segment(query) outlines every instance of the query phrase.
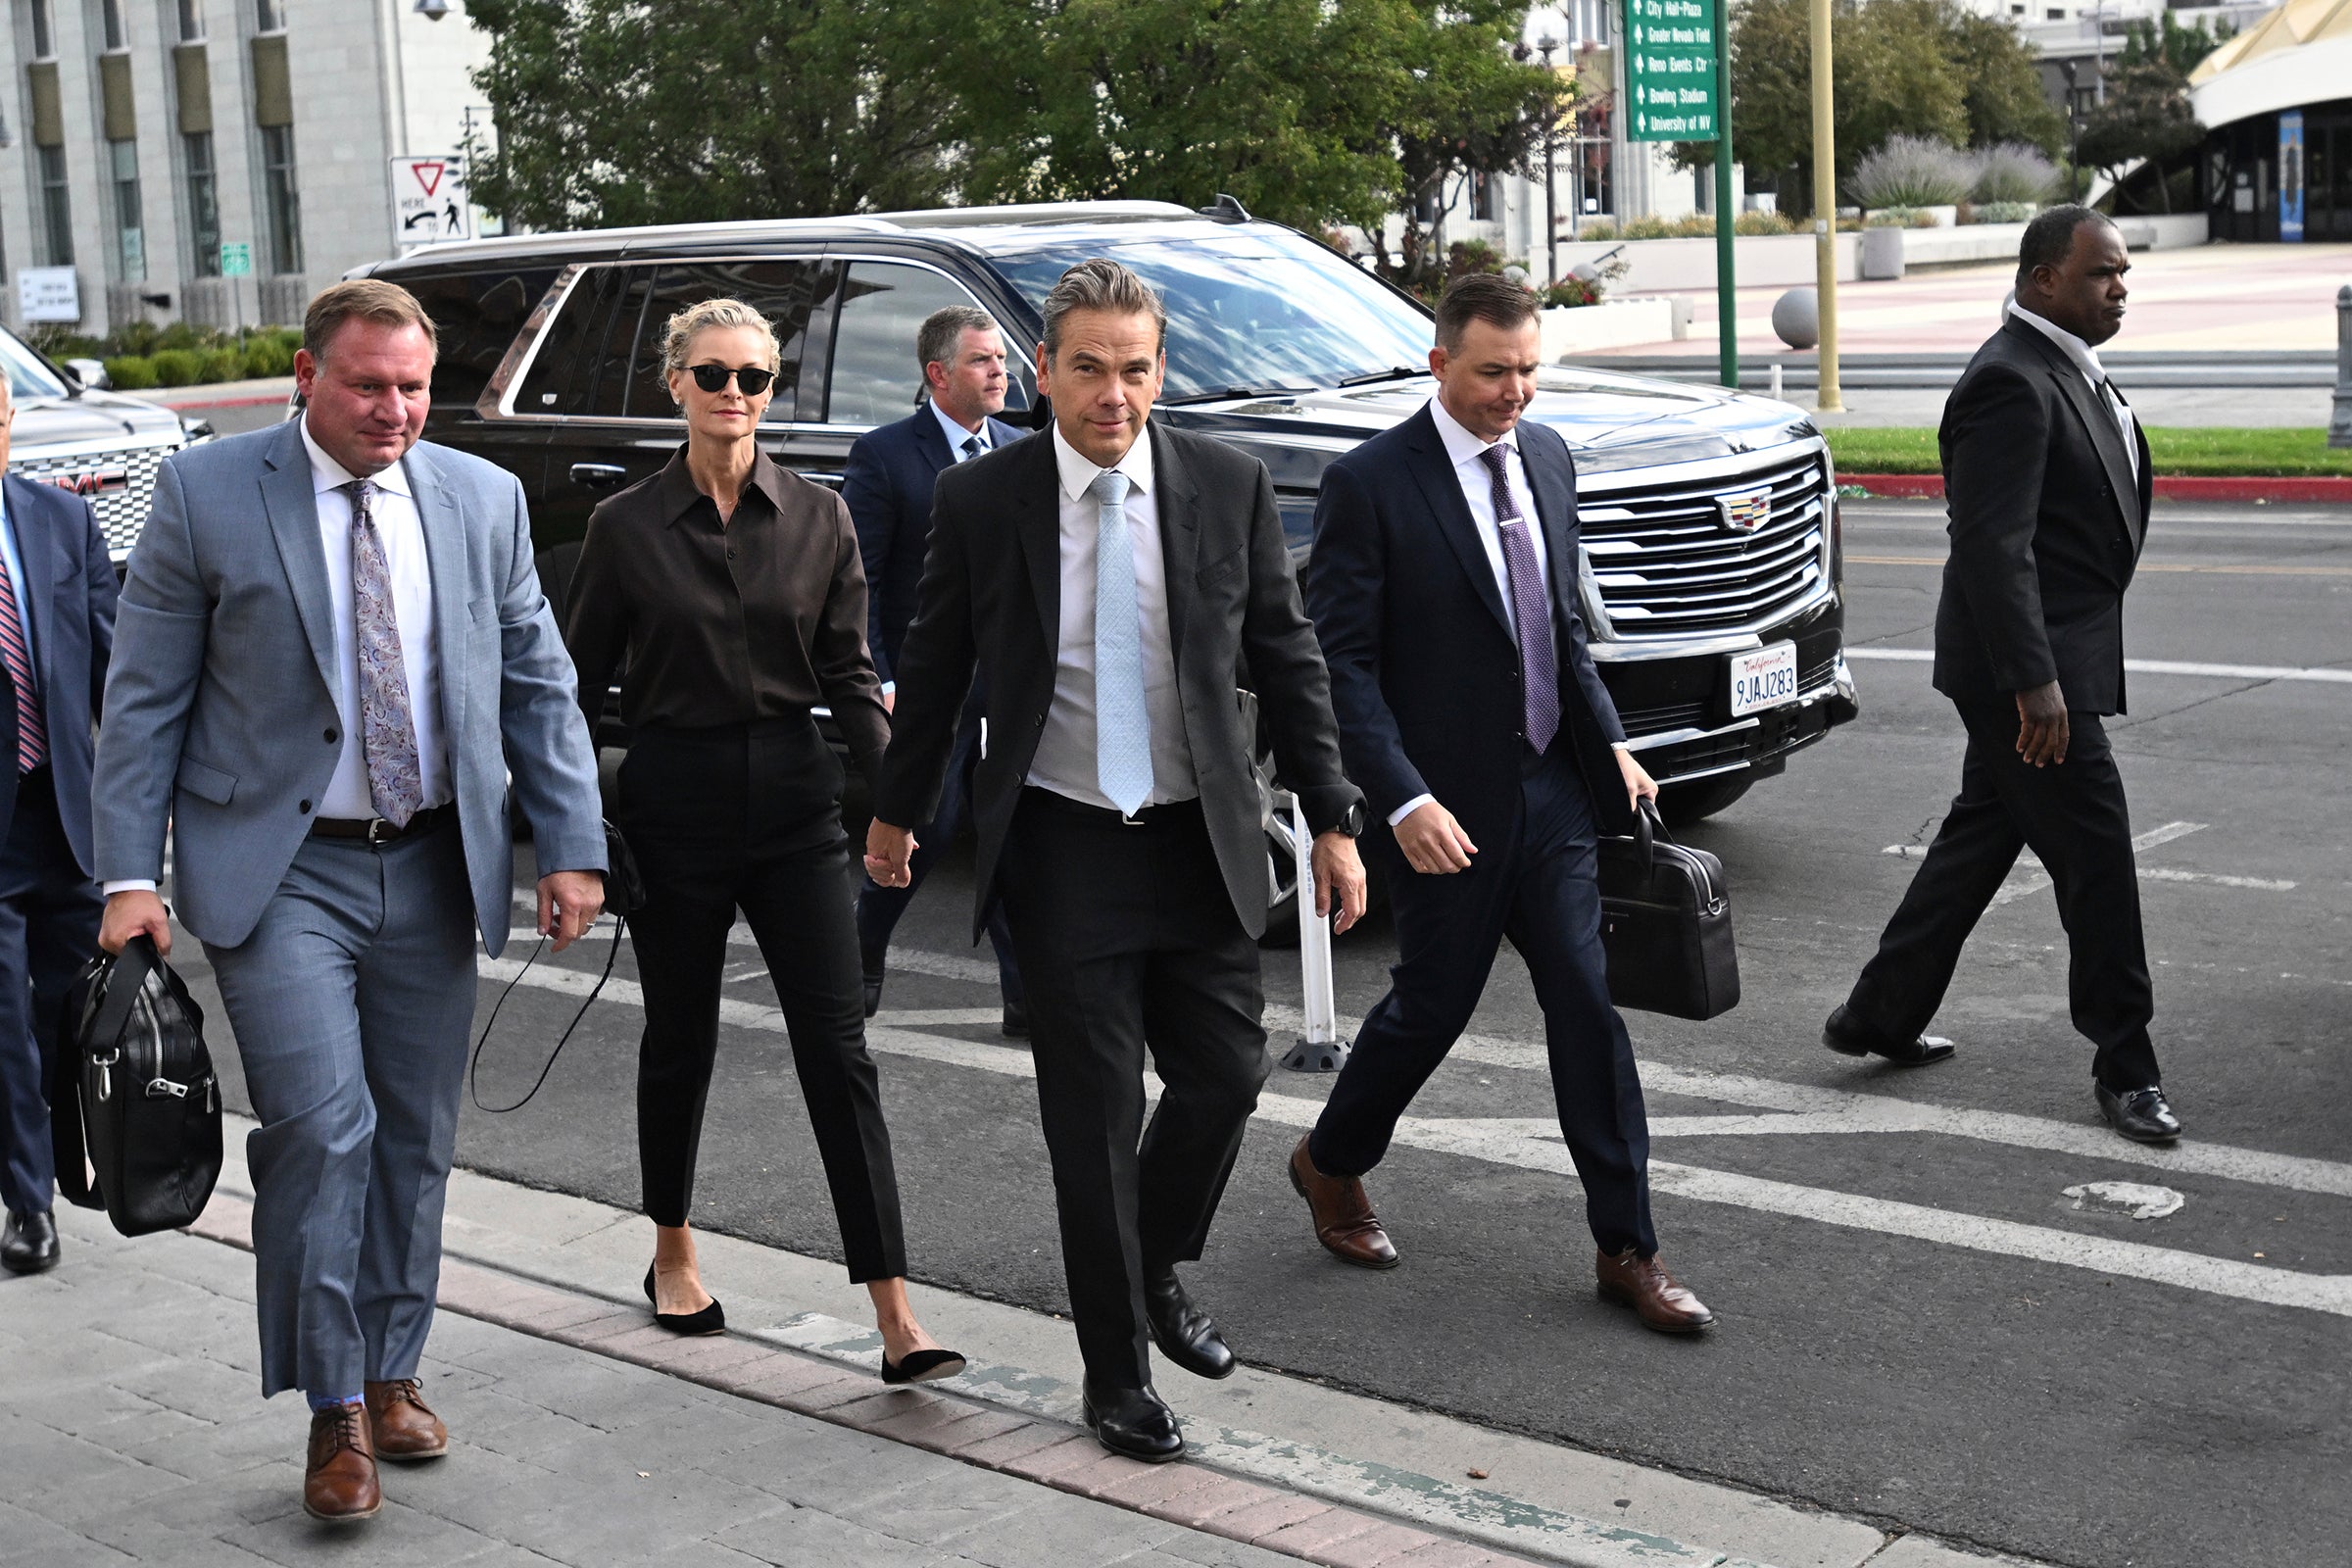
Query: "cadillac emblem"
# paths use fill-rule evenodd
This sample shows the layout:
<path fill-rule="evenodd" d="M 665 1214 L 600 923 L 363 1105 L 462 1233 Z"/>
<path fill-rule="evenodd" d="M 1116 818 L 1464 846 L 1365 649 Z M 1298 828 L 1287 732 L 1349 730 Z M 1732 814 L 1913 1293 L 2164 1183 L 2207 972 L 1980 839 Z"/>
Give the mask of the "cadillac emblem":
<path fill-rule="evenodd" d="M 1716 499 L 1723 527 L 1736 532 L 1752 533 L 1770 520 L 1772 510 L 1770 489 L 1756 490 L 1719 495 Z"/>

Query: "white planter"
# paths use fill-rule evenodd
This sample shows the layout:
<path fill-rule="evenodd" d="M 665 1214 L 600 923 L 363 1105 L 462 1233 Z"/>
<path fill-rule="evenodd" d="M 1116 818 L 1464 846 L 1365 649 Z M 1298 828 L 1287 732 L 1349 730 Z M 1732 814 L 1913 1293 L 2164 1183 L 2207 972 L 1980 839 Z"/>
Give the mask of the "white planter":
<path fill-rule="evenodd" d="M 1546 363 L 1560 363 L 1580 353 L 1667 341 L 1674 337 L 1673 303 L 1665 298 L 1608 301 L 1593 306 L 1546 309 L 1541 313 L 1542 356 Z"/>
<path fill-rule="evenodd" d="M 1934 218 L 1936 226 L 1947 228 L 1958 226 L 1957 205 L 1933 205 L 1922 209 Z"/>

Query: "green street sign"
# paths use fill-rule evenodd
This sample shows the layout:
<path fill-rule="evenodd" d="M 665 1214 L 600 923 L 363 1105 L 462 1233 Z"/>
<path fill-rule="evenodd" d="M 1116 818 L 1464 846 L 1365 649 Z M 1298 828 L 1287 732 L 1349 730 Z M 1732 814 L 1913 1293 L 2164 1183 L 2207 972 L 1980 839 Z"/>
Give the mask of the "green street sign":
<path fill-rule="evenodd" d="M 250 243 L 243 242 L 222 242 L 220 247 L 220 274 L 225 277 L 240 277 L 253 274 L 253 267 Z"/>
<path fill-rule="evenodd" d="M 1713 141 L 1721 134 L 1717 55 L 1721 40 L 1719 0 L 1626 0 L 1627 78 L 1631 101 L 1630 139 L 1644 141 Z"/>

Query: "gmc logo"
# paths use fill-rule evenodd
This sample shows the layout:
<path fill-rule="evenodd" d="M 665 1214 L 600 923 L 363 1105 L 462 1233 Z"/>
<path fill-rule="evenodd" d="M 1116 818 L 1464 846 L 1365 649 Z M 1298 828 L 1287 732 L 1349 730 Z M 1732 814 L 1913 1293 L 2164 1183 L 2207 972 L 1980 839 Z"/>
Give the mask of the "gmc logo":
<path fill-rule="evenodd" d="M 109 466 L 77 472 L 43 476 L 43 482 L 81 497 L 97 497 L 127 490 L 130 484 L 129 469 L 123 466 Z"/>

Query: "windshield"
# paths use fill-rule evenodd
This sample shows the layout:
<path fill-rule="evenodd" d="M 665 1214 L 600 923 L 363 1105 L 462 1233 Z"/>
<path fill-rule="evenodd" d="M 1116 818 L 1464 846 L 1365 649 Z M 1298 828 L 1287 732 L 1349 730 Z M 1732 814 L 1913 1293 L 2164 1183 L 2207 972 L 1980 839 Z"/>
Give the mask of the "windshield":
<path fill-rule="evenodd" d="M 4 364 L 13 399 L 39 398 L 59 398 L 67 395 L 67 389 L 54 371 L 23 342 L 4 329 L 0 329 L 0 366 Z"/>
<path fill-rule="evenodd" d="M 1165 397 L 1174 398 L 1230 387 L 1331 387 L 1348 377 L 1426 363 L 1433 336 L 1429 318 L 1359 269 L 1302 236 L 1265 227 L 1200 238 L 1148 239 L 1108 243 L 1051 242 L 1032 250 L 991 256 L 990 261 L 1032 306 L 1041 310 L 1047 293 L 1067 268 L 1094 257 L 1107 257 L 1128 267 L 1160 293 L 1169 316 Z"/>

